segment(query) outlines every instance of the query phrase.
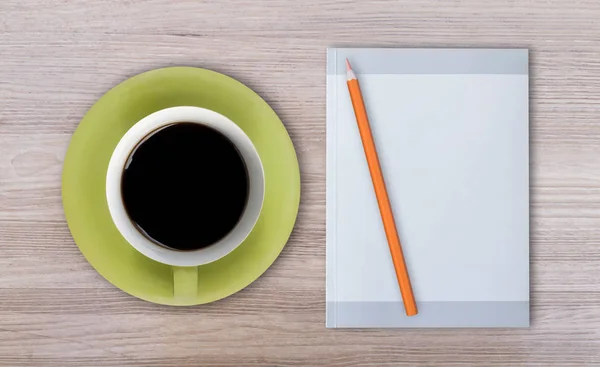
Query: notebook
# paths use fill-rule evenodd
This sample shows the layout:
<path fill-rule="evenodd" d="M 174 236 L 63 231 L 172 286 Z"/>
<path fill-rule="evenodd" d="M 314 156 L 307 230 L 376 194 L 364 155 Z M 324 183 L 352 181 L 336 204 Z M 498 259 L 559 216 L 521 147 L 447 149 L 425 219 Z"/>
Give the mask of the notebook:
<path fill-rule="evenodd" d="M 332 328 L 431 327 L 529 327 L 529 180 L 528 111 L 528 51 L 523 49 L 396 49 L 332 48 L 327 50 L 327 139 L 326 326 Z M 346 84 L 345 58 L 350 61 L 360 83 L 419 311 L 417 316 L 406 317 Z"/>

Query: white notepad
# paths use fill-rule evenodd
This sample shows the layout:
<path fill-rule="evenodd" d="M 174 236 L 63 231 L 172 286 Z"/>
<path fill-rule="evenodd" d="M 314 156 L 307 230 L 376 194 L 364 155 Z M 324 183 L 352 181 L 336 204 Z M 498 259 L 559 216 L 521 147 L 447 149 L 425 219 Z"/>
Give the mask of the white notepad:
<path fill-rule="evenodd" d="M 327 327 L 525 327 L 529 325 L 529 169 L 528 120 L 528 51 L 520 49 L 333 49 L 327 51 Z M 418 316 L 406 317 L 346 84 L 345 58 L 350 60 L 359 79 L 400 236 L 419 311 Z"/>

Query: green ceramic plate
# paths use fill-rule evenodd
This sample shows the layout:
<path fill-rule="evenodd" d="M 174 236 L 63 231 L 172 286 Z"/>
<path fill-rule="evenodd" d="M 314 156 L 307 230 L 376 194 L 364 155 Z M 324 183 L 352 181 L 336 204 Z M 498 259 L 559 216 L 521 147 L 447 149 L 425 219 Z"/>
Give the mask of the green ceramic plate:
<path fill-rule="evenodd" d="M 230 77 L 204 69 L 185 67 L 176 67 L 154 70 L 132 77 L 106 93 L 86 114 L 73 135 L 65 159 L 62 181 L 62 192 L 65 215 L 72 235 L 84 256 L 99 273 L 115 286 L 136 297 L 152 302 L 171 305 L 190 305 L 212 302 L 237 292 L 256 280 L 275 260 L 290 236 L 298 211 L 300 192 L 300 179 L 298 163 L 294 148 L 285 128 L 275 113 L 266 102 L 250 89 Z M 238 248 L 218 261 L 198 267 L 198 291 L 195 300 L 173 298 L 173 276 L 171 267 L 149 259 L 139 253 L 124 240 L 111 220 L 105 197 L 105 180 L 107 168 L 113 150 L 124 133 L 141 118 L 158 110 L 181 105 L 204 107 L 221 113 L 239 125 L 252 140 L 261 158 L 265 173 L 265 198 L 261 215 L 253 231 Z"/>

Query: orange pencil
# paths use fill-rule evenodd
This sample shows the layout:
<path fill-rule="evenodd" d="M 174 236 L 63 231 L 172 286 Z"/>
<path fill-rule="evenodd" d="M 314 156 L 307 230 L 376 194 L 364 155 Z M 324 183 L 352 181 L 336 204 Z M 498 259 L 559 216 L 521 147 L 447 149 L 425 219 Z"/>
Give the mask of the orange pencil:
<path fill-rule="evenodd" d="M 404 305 L 407 316 L 415 316 L 418 312 L 402 250 L 384 180 L 371 130 L 358 81 L 352 69 L 348 60 L 346 60 L 347 72 L 347 83 L 359 130 L 367 162 L 371 177 L 383 224 Z"/>

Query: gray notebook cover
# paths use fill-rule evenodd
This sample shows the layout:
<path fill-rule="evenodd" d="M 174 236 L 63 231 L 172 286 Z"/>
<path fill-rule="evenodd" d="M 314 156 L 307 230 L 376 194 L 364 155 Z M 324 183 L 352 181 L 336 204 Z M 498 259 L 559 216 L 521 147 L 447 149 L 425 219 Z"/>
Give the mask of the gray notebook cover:
<path fill-rule="evenodd" d="M 529 179 L 528 114 L 528 51 L 520 49 L 348 49 L 332 48 L 327 54 L 327 327 L 525 327 L 529 325 Z M 419 311 L 418 316 L 406 317 L 346 85 L 345 58 L 350 60 L 359 79 L 395 216 Z"/>

